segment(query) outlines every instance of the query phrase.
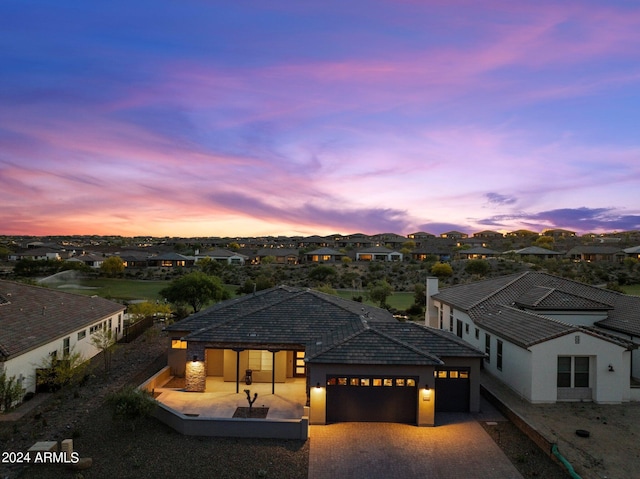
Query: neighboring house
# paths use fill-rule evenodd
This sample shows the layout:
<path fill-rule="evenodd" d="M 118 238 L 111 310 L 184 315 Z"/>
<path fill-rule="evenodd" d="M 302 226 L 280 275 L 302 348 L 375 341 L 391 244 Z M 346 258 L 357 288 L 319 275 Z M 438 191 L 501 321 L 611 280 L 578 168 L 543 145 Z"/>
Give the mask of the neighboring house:
<path fill-rule="evenodd" d="M 458 240 L 468 238 L 468 234 L 458 231 L 452 230 L 454 231 L 451 231 L 440 234 L 440 238 L 454 240 Z"/>
<path fill-rule="evenodd" d="M 450 261 L 452 253 L 452 249 L 441 247 L 431 246 L 433 247 L 423 247 L 417 250 L 411 251 L 411 258 L 418 261 L 423 261 L 431 258 L 432 257 L 437 257 L 438 261 Z"/>
<path fill-rule="evenodd" d="M 474 239 L 475 238 L 488 239 L 500 239 L 504 237 L 504 234 L 496 231 L 489 230 L 485 230 L 473 234 Z"/>
<path fill-rule="evenodd" d="M 532 246 L 524 248 L 513 251 L 503 253 L 506 254 L 514 254 L 522 258 L 529 256 L 534 257 L 541 259 L 558 259 L 562 257 L 564 253 L 555 251 L 540 247 L 536 246 Z"/>
<path fill-rule="evenodd" d="M 607 262 L 622 262 L 626 256 L 624 251 L 617 247 L 605 246 L 595 246 L 591 245 L 589 246 L 577 246 L 569 250 L 566 254 L 567 257 L 575 261 L 596 262 L 602 261 Z"/>
<path fill-rule="evenodd" d="M 476 247 L 464 250 L 461 250 L 457 253 L 461 259 L 484 259 L 496 257 L 502 254 L 497 251 L 493 250 L 483 247 Z"/>
<path fill-rule="evenodd" d="M 148 265 L 154 267 L 169 267 L 167 268 L 184 267 L 193 266 L 195 263 L 195 258 L 186 256 L 176 253 L 166 253 L 155 256 L 148 257 Z"/>
<path fill-rule="evenodd" d="M 479 411 L 479 370 L 484 354 L 448 332 L 395 320 L 388 311 L 312 290 L 280 286 L 219 303 L 166 328 L 169 336 L 168 363 L 173 375 L 185 376 L 186 391 L 206 391 L 207 376 L 221 377 L 226 381 L 236 383 L 236 394 L 243 387 L 240 383 L 250 369 L 253 382 L 271 383 L 273 392 L 289 378 L 305 377 L 310 423 L 315 424 L 349 421 L 374 421 L 399 422 L 420 425 L 434 425 L 437 411 Z"/>
<path fill-rule="evenodd" d="M 68 353 L 78 353 L 87 360 L 99 352 L 91 343 L 91 334 L 100 329 L 110 329 L 116 339 L 122 336 L 124 305 L 95 296 L 89 297 L 47 288 L 0 280 L 0 370 L 4 370 L 9 377 L 15 376 L 27 392 L 36 391 L 36 369 L 52 356 L 62 359 Z"/>
<path fill-rule="evenodd" d="M 637 247 L 628 248 L 623 250 L 625 254 L 629 257 L 634 258 L 640 260 L 640 246 L 635 246 Z"/>
<path fill-rule="evenodd" d="M 427 279 L 427 305 L 426 320 L 428 325 L 453 332 L 468 343 L 485 351 L 484 369 L 507 385 L 525 399 L 533 403 L 552 403 L 560 401 L 589 401 L 614 404 L 632 400 L 640 400 L 640 390 L 632 387 L 632 378 L 640 378 L 640 359 L 637 349 L 640 336 L 640 297 L 630 296 L 539 272 L 525 272 L 447 288 L 439 292 L 437 278 Z"/>
<path fill-rule="evenodd" d="M 255 263 L 262 263 L 265 257 L 271 257 L 275 258 L 275 264 L 298 264 L 299 260 L 299 252 L 297 249 L 279 248 L 263 248 L 258 251 L 253 261 Z"/>
<path fill-rule="evenodd" d="M 346 256 L 345 254 L 330 248 L 321 248 L 305 254 L 306 261 L 309 262 L 319 263 L 330 262 L 340 262 L 342 258 Z"/>
<path fill-rule="evenodd" d="M 366 248 L 356 252 L 356 260 L 361 261 L 379 261 L 398 262 L 403 260 L 403 254 L 385 247 L 380 246 L 376 247 Z"/>
<path fill-rule="evenodd" d="M 104 257 L 91 254 L 82 254 L 84 255 L 77 256 L 69 259 L 68 262 L 80 262 L 92 268 L 96 269 L 100 267 L 104 261 Z"/>
<path fill-rule="evenodd" d="M 125 268 L 144 268 L 148 266 L 148 262 L 149 254 L 138 252 L 125 251 L 117 254 L 123 261 Z"/>
<path fill-rule="evenodd" d="M 235 252 L 230 251 L 225 249 L 213 249 L 215 250 L 206 251 L 202 253 L 196 254 L 196 263 L 201 260 L 205 258 L 209 258 L 214 261 L 223 263 L 239 265 L 243 265 L 249 260 L 248 256 Z"/>
<path fill-rule="evenodd" d="M 14 253 L 9 254 L 8 259 L 10 261 L 17 261 L 25 259 L 32 260 L 61 260 L 66 258 L 62 251 L 58 249 L 44 248 L 37 248 L 31 249 L 31 248 L 25 251 Z"/>
<path fill-rule="evenodd" d="M 564 229 L 547 229 L 542 232 L 543 237 L 544 236 L 549 236 L 557 239 L 558 238 L 566 238 L 575 237 L 576 233 L 573 231 L 568 230 Z"/>

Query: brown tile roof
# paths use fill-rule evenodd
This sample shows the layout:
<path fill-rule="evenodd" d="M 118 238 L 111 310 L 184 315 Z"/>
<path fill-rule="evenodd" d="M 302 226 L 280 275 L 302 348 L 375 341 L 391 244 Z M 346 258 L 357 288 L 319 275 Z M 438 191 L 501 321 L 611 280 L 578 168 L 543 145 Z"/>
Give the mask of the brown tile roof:
<path fill-rule="evenodd" d="M 63 337 L 126 309 L 123 305 L 98 297 L 89 297 L 37 286 L 8 281 L 0 280 L 0 358 L 9 359 L 56 339 Z"/>

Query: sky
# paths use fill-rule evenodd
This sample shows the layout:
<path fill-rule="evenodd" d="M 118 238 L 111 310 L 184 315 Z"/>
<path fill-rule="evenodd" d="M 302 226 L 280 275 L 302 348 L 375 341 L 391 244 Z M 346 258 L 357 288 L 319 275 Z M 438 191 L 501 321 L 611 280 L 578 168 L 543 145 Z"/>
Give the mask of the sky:
<path fill-rule="evenodd" d="M 106 2 L 3 0 L 0 4 L 0 235 L 142 235 L 178 237 L 396 233 L 497 230 L 566 228 L 582 234 L 640 229 L 640 5 L 636 1 L 354 0 L 297 1 L 113 0 Z"/>

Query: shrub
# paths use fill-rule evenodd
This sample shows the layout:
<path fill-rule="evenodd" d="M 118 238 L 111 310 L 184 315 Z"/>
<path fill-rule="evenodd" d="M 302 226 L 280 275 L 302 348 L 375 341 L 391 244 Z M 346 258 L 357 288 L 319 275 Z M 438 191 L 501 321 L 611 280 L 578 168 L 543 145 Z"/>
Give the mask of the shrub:
<path fill-rule="evenodd" d="M 131 425 L 131 429 L 134 430 L 136 422 L 150 415 L 156 407 L 156 402 L 152 395 L 146 391 L 129 386 L 120 391 L 109 396 L 107 402 L 112 411 L 112 416 L 115 421 L 122 421 Z"/>

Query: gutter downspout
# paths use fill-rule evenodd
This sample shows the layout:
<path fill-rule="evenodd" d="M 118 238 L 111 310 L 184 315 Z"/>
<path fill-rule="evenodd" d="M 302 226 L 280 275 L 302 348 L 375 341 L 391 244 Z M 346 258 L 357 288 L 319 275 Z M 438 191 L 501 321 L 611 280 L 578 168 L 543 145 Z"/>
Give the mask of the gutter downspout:
<path fill-rule="evenodd" d="M 557 457 L 560 461 L 567 469 L 572 479 L 583 479 L 575 471 L 573 467 L 564 456 L 561 455 L 558 449 L 557 444 L 554 443 L 552 446 L 552 451 L 553 455 Z"/>

